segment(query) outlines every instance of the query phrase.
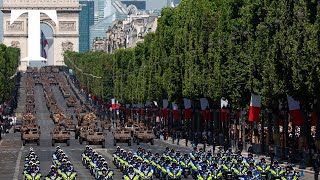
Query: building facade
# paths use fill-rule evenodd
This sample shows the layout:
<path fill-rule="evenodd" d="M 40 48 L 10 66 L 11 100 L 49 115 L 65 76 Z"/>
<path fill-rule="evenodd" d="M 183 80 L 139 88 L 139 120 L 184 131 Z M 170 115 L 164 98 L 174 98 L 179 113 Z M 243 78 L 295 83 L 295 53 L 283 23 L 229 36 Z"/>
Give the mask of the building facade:
<path fill-rule="evenodd" d="M 126 48 L 130 48 L 134 47 L 139 43 L 144 41 L 144 38 L 147 33 L 155 31 L 157 27 L 157 23 L 158 15 L 150 14 L 133 14 L 128 16 L 125 20 L 121 21 L 114 21 L 111 26 L 106 33 L 106 38 L 98 38 L 93 41 L 92 48 L 93 51 L 104 51 L 109 53 L 113 53 L 117 49 Z"/>
<path fill-rule="evenodd" d="M 0 11 L 0 43 L 4 42 L 3 41 L 3 35 L 4 31 L 3 26 L 4 28 L 3 23 L 3 13 L 4 12 Z M 3 0 L 0 0 L 0 6 L 4 5 L 3 4 Z"/>
<path fill-rule="evenodd" d="M 106 0 L 94 0 L 94 21 L 95 25 L 97 23 L 104 18 L 104 11 L 105 1 L 108 1 Z"/>
<path fill-rule="evenodd" d="M 91 27 L 94 23 L 94 1 L 81 1 L 79 2 L 82 8 L 82 9 L 79 15 L 79 52 L 88 52 L 90 49 L 90 25 Z"/>

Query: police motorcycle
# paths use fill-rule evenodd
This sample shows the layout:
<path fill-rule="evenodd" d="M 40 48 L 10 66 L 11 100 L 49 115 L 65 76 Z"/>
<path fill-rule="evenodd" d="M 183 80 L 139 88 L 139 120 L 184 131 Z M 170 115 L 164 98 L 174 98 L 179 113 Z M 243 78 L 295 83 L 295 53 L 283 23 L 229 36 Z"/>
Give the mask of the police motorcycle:
<path fill-rule="evenodd" d="M 228 161 L 223 164 L 222 165 L 222 166 L 224 170 L 224 178 L 228 180 L 234 179 L 233 178 L 233 163 L 229 161 Z"/>
<path fill-rule="evenodd" d="M 153 178 L 153 174 L 154 172 L 151 166 L 149 165 L 147 160 L 144 160 L 143 165 L 139 168 L 137 169 L 137 173 L 139 173 L 140 177 L 140 179 L 145 179 L 152 180 Z"/>
<path fill-rule="evenodd" d="M 26 171 L 23 172 L 24 176 L 23 179 L 26 180 L 39 180 L 41 179 L 41 175 L 39 167 L 36 163 L 34 163 L 31 165 L 32 166 L 24 170 Z"/>
<path fill-rule="evenodd" d="M 81 156 L 82 160 L 82 164 L 87 168 L 89 167 L 89 164 L 91 157 L 93 154 L 94 153 L 91 147 L 87 146 L 86 147 L 86 148 L 84 152 L 83 152 Z"/>
<path fill-rule="evenodd" d="M 178 165 L 176 162 L 172 162 L 171 166 L 169 166 L 166 170 L 167 175 L 166 176 L 166 180 L 181 180 L 182 171 L 183 171 Z"/>
<path fill-rule="evenodd" d="M 104 167 L 103 167 L 99 173 L 98 177 L 94 178 L 97 180 L 113 180 L 113 171 L 111 171 L 111 170 Z"/>
<path fill-rule="evenodd" d="M 161 161 L 162 162 L 164 161 L 164 157 L 160 157 L 158 153 L 156 153 L 154 157 L 151 160 L 151 164 L 153 168 L 155 177 L 158 178 L 160 178 L 161 165 Z"/>
<path fill-rule="evenodd" d="M 59 168 L 58 172 L 62 177 L 63 180 L 76 180 L 76 178 L 77 174 L 72 165 L 70 161 L 67 161 L 65 166 L 63 168 L 63 166 Z"/>
<path fill-rule="evenodd" d="M 197 157 L 196 155 L 195 160 L 191 161 L 190 165 L 191 173 L 190 173 L 195 180 L 196 178 L 198 173 L 201 168 L 200 161 L 200 159 L 198 155 Z"/>
<path fill-rule="evenodd" d="M 283 177 L 282 176 L 282 180 L 298 180 L 300 176 L 298 172 L 294 171 L 294 170 L 291 165 L 287 165 L 289 166 L 286 166 L 286 171 Z"/>
<path fill-rule="evenodd" d="M 37 156 L 36 155 L 33 150 L 33 148 L 30 148 L 29 153 L 30 154 L 26 155 L 25 159 L 23 175 L 23 179 L 26 180 L 40 180 L 41 178 L 40 168 L 39 167 L 40 163 Z"/>
<path fill-rule="evenodd" d="M 62 176 L 59 174 L 58 173 L 56 167 L 53 165 L 52 164 L 50 172 L 48 174 L 45 178 L 45 180 L 62 180 Z"/>
<path fill-rule="evenodd" d="M 124 150 L 122 148 L 121 150 L 119 146 L 118 146 L 116 151 L 113 155 L 113 161 L 114 165 L 118 168 L 120 168 L 119 165 L 120 161 L 120 157 L 121 157 Z"/>
<path fill-rule="evenodd" d="M 205 164 L 203 164 L 199 172 L 198 171 L 197 179 L 200 180 L 212 180 L 212 176 L 210 171 L 207 169 L 207 165 Z"/>
<path fill-rule="evenodd" d="M 221 170 L 218 168 L 212 168 L 211 170 L 211 174 L 212 180 L 219 180 L 223 178 L 223 174 Z"/>
<path fill-rule="evenodd" d="M 106 161 L 102 163 L 102 167 L 98 169 L 96 174 L 95 175 L 95 179 L 98 180 L 102 178 L 104 180 L 112 180 L 113 178 L 113 171 L 111 170 L 110 169 L 108 166 Z"/>
<path fill-rule="evenodd" d="M 188 154 L 185 154 L 183 158 L 179 161 L 179 163 L 182 169 L 182 173 L 185 178 L 187 178 L 190 174 L 190 169 L 191 163 L 192 163 L 190 158 L 189 158 Z"/>
<path fill-rule="evenodd" d="M 262 158 L 260 163 L 257 164 L 256 167 L 259 172 L 260 176 L 260 179 L 263 180 L 267 180 L 269 176 L 270 166 L 266 164 L 265 160 L 266 159 Z M 274 171 L 275 174 L 278 174 L 276 173 L 278 172 Z"/>
<path fill-rule="evenodd" d="M 234 168 L 233 169 L 235 175 L 237 179 L 245 179 L 246 175 L 247 169 L 244 164 L 241 163 L 243 162 L 242 159 L 238 159 L 238 161 Z"/>
<path fill-rule="evenodd" d="M 128 169 L 128 172 L 126 173 L 125 174 L 123 177 L 124 180 L 139 180 L 139 178 L 140 178 L 138 173 L 136 171 L 135 173 L 134 167 L 130 165 Z"/>

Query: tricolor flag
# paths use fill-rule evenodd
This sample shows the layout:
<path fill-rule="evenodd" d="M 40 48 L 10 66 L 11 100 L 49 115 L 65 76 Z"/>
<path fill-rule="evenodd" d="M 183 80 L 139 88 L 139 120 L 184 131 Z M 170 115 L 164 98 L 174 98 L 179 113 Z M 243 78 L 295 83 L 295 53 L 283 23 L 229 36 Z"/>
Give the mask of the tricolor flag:
<path fill-rule="evenodd" d="M 179 118 L 179 114 L 178 105 L 174 102 L 172 102 L 173 115 L 173 119 L 176 120 L 180 119 Z"/>
<path fill-rule="evenodd" d="M 112 104 L 112 109 L 115 110 L 120 108 L 119 102 L 115 100 L 117 99 L 114 98 L 112 100 L 111 98 Z"/>
<path fill-rule="evenodd" d="M 209 119 L 208 116 L 209 110 L 207 113 L 207 108 L 209 108 L 209 102 L 207 98 L 201 98 L 200 100 L 200 104 L 202 112 L 202 118 L 203 122 L 204 122 Z"/>
<path fill-rule="evenodd" d="M 163 116 L 167 121 L 169 118 L 169 113 L 168 106 L 169 104 L 167 99 L 163 99 L 162 108 L 163 106 L 162 112 Z"/>
<path fill-rule="evenodd" d="M 182 99 L 184 100 L 184 108 L 185 106 L 184 115 L 184 119 L 191 119 L 192 118 L 191 113 L 191 100 L 186 98 Z"/>
<path fill-rule="evenodd" d="M 230 112 L 228 111 L 231 111 L 227 108 L 228 104 L 228 100 L 224 98 L 221 98 L 221 102 L 220 115 L 220 120 L 224 122 L 227 121 L 228 121 L 228 117 Z"/>
<path fill-rule="evenodd" d="M 288 106 L 290 115 L 292 119 L 293 124 L 296 126 L 302 126 L 304 122 L 300 109 L 300 105 L 299 101 L 294 100 L 291 96 L 289 96 L 287 97 L 288 101 Z"/>
<path fill-rule="evenodd" d="M 167 99 L 163 99 L 163 107 L 164 109 L 169 107 L 168 106 L 169 104 Z"/>
<path fill-rule="evenodd" d="M 249 119 L 247 119 L 251 122 L 255 121 L 259 121 L 259 116 L 261 109 L 261 97 L 262 96 L 256 95 L 252 93 L 251 96 L 249 112 Z"/>
<path fill-rule="evenodd" d="M 200 101 L 201 109 L 203 110 L 207 110 L 205 109 L 209 108 L 209 103 L 207 99 L 205 98 L 201 98 Z"/>
<path fill-rule="evenodd" d="M 48 47 L 48 42 L 42 30 L 41 33 L 41 46 L 42 44 L 41 48 L 42 46 L 41 56 L 46 59 L 47 59 L 47 55 L 48 49 L 49 45 Z M 46 61 L 43 62 L 46 63 Z"/>

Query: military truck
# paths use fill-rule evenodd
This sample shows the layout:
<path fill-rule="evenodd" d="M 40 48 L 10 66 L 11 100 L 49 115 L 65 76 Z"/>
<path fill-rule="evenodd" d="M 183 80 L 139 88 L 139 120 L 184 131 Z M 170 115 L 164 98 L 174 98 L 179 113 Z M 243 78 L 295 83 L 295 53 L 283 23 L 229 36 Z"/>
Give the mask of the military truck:
<path fill-rule="evenodd" d="M 91 132 L 95 132 L 96 128 L 93 126 L 83 126 L 85 127 L 81 127 L 80 130 L 79 139 L 79 143 L 82 144 L 84 140 L 85 142 L 86 140 L 87 134 L 89 134 Z"/>
<path fill-rule="evenodd" d="M 67 98 L 67 102 L 66 103 L 67 107 L 75 107 L 75 106 L 77 102 L 76 98 L 73 96 L 69 96 L 71 97 Z"/>
<path fill-rule="evenodd" d="M 112 124 L 110 120 L 104 120 L 101 125 L 102 125 L 102 129 L 105 130 L 109 130 L 110 133 L 112 125 Z"/>
<path fill-rule="evenodd" d="M 40 146 L 40 134 L 41 134 L 39 129 L 37 128 L 31 128 L 33 129 L 29 129 L 23 132 L 22 139 L 23 146 L 25 146 L 26 143 L 32 142 L 36 142 L 38 146 L 39 144 Z"/>
<path fill-rule="evenodd" d="M 54 132 L 51 132 L 52 140 L 52 146 L 55 146 L 55 143 L 66 143 L 68 147 L 69 145 L 70 147 L 70 132 L 65 129 L 62 128 L 64 127 L 58 126 L 52 131 Z"/>
<path fill-rule="evenodd" d="M 102 148 L 105 148 L 105 136 L 103 132 L 94 132 L 90 131 L 92 132 L 89 131 L 87 134 L 85 139 L 88 145 L 92 144 L 97 143 L 102 145 Z"/>
<path fill-rule="evenodd" d="M 117 143 L 120 142 L 127 142 L 129 147 L 130 145 L 131 147 L 131 135 L 130 131 L 129 131 L 124 128 L 120 129 L 116 129 L 113 133 L 114 139 L 114 145 L 115 147 Z"/>
<path fill-rule="evenodd" d="M 140 131 L 136 132 L 136 134 L 134 136 L 134 142 L 136 142 L 138 146 L 140 143 L 141 142 L 148 142 L 146 143 L 150 142 L 152 146 L 153 144 L 154 146 L 154 140 L 155 136 L 152 130 L 150 129 L 140 129 Z"/>

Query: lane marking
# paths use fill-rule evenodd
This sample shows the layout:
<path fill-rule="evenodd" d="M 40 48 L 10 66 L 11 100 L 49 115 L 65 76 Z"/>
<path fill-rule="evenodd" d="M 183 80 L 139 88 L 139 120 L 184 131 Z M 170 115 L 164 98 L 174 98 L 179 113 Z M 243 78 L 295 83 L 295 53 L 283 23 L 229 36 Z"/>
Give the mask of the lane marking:
<path fill-rule="evenodd" d="M 18 180 L 19 171 L 20 167 L 21 158 L 24 147 L 23 145 L 20 149 L 16 163 L 15 171 L 13 179 L 16 180 Z"/>

